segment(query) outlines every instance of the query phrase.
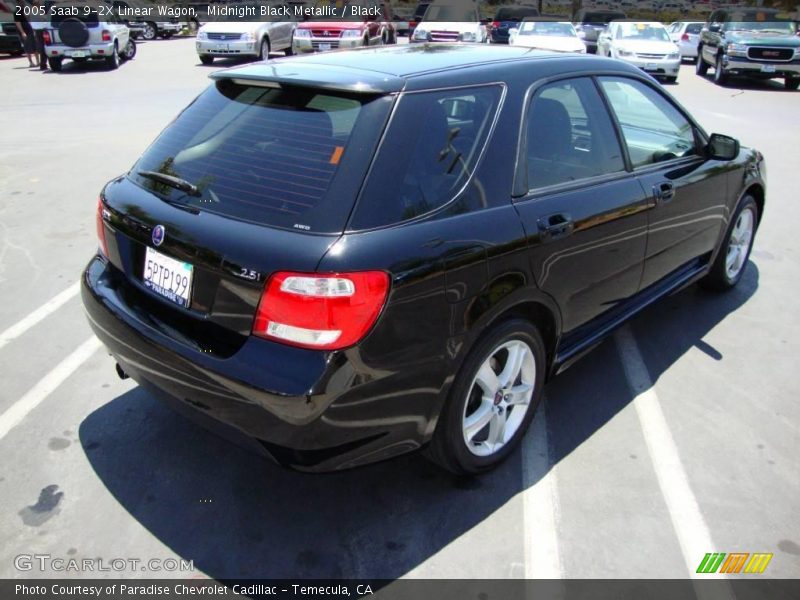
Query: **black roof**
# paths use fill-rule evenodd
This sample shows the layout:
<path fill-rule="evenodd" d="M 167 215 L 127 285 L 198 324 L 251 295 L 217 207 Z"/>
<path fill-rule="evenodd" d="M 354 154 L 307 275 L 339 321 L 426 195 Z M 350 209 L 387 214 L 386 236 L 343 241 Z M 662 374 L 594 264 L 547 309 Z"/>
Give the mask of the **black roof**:
<path fill-rule="evenodd" d="M 209 75 L 213 79 L 236 79 L 252 81 L 271 81 L 306 85 L 324 89 L 333 89 L 367 93 L 385 93 L 401 91 L 412 79 L 435 75 L 437 87 L 447 85 L 447 73 L 462 73 L 465 69 L 487 67 L 494 69 L 499 64 L 507 66 L 556 61 L 571 70 L 574 63 L 606 71 L 629 71 L 626 63 L 593 56 L 547 52 L 521 47 L 472 44 L 408 44 L 330 52 L 285 58 L 217 71 Z"/>

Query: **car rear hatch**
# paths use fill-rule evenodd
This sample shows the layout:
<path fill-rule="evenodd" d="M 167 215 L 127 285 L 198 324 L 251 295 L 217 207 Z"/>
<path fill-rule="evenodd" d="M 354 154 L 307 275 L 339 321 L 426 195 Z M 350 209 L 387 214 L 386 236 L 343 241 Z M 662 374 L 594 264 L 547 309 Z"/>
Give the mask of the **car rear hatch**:
<path fill-rule="evenodd" d="M 118 295 L 139 314 L 142 321 L 187 346 L 222 357 L 232 356 L 248 338 L 266 280 L 276 271 L 314 272 L 321 258 L 343 231 L 393 99 L 380 93 L 358 93 L 347 90 L 328 90 L 253 79 L 253 70 L 241 73 L 242 78 L 222 77 L 185 109 L 142 156 L 128 174 L 107 184 L 98 209 L 101 242 L 115 273 Z"/>

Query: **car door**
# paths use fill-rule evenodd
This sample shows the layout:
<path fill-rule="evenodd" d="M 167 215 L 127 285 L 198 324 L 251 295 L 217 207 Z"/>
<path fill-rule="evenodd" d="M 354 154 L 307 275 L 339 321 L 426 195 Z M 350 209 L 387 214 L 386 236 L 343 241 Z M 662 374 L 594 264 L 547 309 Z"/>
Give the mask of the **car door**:
<path fill-rule="evenodd" d="M 626 77 L 600 77 L 598 81 L 616 118 L 632 168 L 650 202 L 648 214 L 648 241 L 641 287 L 646 288 L 683 267 L 698 266 L 709 257 L 726 222 L 727 164 L 705 159 L 705 141 L 691 120 L 654 83 Z"/>
<path fill-rule="evenodd" d="M 725 11 L 718 10 L 711 14 L 707 28 L 704 29 L 702 35 L 702 57 L 707 63 L 714 64 L 716 60 L 716 55 L 722 39 L 722 28 L 725 17 Z"/>
<path fill-rule="evenodd" d="M 623 152 L 609 114 L 591 77 L 577 77 L 549 83 L 536 90 L 528 107 L 515 182 L 516 205 L 526 232 L 533 275 L 538 286 L 559 304 L 563 330 L 567 334 L 619 305 L 637 292 L 645 254 L 647 201 L 635 176 L 627 171 Z"/>

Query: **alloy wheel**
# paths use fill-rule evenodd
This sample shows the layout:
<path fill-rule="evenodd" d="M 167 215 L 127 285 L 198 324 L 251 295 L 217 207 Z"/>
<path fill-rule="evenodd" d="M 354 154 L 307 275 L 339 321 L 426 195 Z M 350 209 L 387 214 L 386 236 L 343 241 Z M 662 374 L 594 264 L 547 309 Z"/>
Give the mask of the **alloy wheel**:
<path fill-rule="evenodd" d="M 482 363 L 470 387 L 462 416 L 462 429 L 464 441 L 471 453 L 483 457 L 495 454 L 509 442 L 522 424 L 530 407 L 536 380 L 536 365 L 533 352 L 527 343 L 513 339 L 496 347 Z"/>
<path fill-rule="evenodd" d="M 755 221 L 752 209 L 746 208 L 739 215 L 730 235 L 725 264 L 725 270 L 727 277 L 731 280 L 735 280 L 743 269 L 753 237 Z"/>

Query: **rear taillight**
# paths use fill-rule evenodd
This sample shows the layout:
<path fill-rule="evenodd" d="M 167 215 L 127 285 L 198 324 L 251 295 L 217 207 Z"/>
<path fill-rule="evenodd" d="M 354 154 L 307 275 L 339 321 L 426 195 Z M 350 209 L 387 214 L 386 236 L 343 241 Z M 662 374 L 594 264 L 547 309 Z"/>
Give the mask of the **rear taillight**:
<path fill-rule="evenodd" d="M 365 272 L 320 274 L 281 272 L 273 274 L 267 283 L 259 304 L 252 334 L 293 345 L 308 348 L 328 350 L 339 350 L 356 344 L 365 336 L 375 323 L 384 305 L 389 287 L 389 276 L 378 270 Z"/>
<path fill-rule="evenodd" d="M 690 38 L 688 33 L 684 33 L 681 37 L 681 40 L 684 41 L 689 41 Z"/>
<path fill-rule="evenodd" d="M 111 32 L 107 30 L 103 30 L 102 33 L 102 41 L 106 42 L 110 42 L 112 40 L 111 33 Z"/>
<path fill-rule="evenodd" d="M 500 27 L 500 22 L 498 21 L 493 21 L 491 24 L 491 28 L 496 29 Z"/>
<path fill-rule="evenodd" d="M 96 228 L 100 250 L 103 255 L 107 257 L 108 256 L 108 252 L 103 214 L 105 210 L 103 204 L 102 197 L 98 201 L 96 216 Z"/>
<path fill-rule="evenodd" d="M 49 31 L 45 30 L 44 30 L 42 35 L 44 43 L 47 45 L 51 45 L 52 44 L 51 37 Z"/>

